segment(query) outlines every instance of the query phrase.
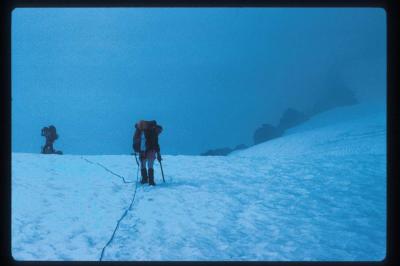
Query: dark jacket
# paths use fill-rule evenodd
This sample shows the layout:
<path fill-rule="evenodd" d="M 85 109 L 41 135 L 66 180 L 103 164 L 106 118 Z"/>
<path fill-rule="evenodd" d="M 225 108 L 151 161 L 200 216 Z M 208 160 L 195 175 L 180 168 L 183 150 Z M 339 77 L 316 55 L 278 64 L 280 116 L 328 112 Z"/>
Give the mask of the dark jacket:
<path fill-rule="evenodd" d="M 58 134 L 56 132 L 56 128 L 53 126 L 48 126 L 50 127 L 46 127 L 42 128 L 42 133 L 40 134 L 46 138 L 46 144 L 50 144 L 54 143 L 55 140 L 58 139 Z"/>
<path fill-rule="evenodd" d="M 45 145 L 42 148 L 42 149 L 41 153 L 46 154 L 51 154 L 56 153 L 56 152 L 53 147 L 53 144 L 56 139 L 58 139 L 58 134 L 57 134 L 55 126 L 51 125 L 52 126 L 42 128 L 42 130 L 41 135 L 45 137 L 46 139 Z M 61 152 L 57 152 L 58 154 L 62 154 Z"/>
<path fill-rule="evenodd" d="M 140 152 L 141 144 L 141 137 L 142 131 L 144 131 L 145 141 L 145 150 L 146 152 L 152 150 L 158 152 L 160 151 L 160 147 L 158 141 L 158 136 L 161 132 L 163 128 L 155 123 L 148 123 L 147 126 L 148 128 L 144 130 L 140 130 L 137 126 L 136 124 L 135 128 L 136 128 L 135 132 L 133 136 L 133 148 L 135 152 Z"/>

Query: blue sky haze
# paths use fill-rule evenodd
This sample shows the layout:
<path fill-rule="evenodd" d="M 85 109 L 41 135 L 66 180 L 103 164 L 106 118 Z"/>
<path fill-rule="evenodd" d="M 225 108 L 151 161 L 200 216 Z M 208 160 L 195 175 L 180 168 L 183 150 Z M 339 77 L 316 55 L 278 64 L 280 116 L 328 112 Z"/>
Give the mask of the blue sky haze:
<path fill-rule="evenodd" d="M 208 149 L 252 143 L 253 131 L 263 123 L 276 124 L 285 109 L 291 107 L 307 112 L 320 95 L 339 86 L 346 86 L 354 91 L 360 102 L 377 101 L 385 105 L 386 87 L 386 15 L 384 9 L 372 8 L 154 8 L 16 8 L 12 14 L 12 151 L 17 152 L 38 152 L 45 139 L 39 135 L 41 127 L 55 124 L 60 136 L 54 146 L 68 154 L 130 154 L 134 124 L 139 119 L 156 120 L 165 128 L 160 138 L 162 152 L 170 154 L 198 154 Z"/>

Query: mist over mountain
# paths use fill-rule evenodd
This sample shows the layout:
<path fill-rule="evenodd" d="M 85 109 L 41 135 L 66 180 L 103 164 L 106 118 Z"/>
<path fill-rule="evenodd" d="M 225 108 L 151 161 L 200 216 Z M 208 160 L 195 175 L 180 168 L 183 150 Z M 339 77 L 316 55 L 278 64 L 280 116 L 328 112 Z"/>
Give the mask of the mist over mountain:
<path fill-rule="evenodd" d="M 86 9 L 82 8 L 14 9 L 12 16 L 12 152 L 39 152 L 45 140 L 40 135 L 41 127 L 55 124 L 59 137 L 54 146 L 68 154 L 130 154 L 134 124 L 138 119 L 155 120 L 165 128 L 160 136 L 161 152 L 167 154 L 197 154 L 220 147 L 234 147 L 239 144 L 252 145 L 254 130 L 265 122 L 276 126 L 285 110 L 291 108 L 306 113 L 312 112 L 316 102 L 327 95 L 334 95 L 338 88 L 349 88 L 359 103 L 374 101 L 385 105 L 386 89 L 386 19 L 384 10 L 376 8 L 312 8 L 292 9 L 276 8 L 166 8 Z"/>

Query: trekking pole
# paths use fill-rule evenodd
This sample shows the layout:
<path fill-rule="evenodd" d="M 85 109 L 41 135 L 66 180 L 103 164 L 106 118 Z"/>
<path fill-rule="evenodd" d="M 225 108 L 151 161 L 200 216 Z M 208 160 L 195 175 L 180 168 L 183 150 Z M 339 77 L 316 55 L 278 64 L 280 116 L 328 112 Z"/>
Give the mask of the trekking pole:
<path fill-rule="evenodd" d="M 165 183 L 164 175 L 163 170 L 163 169 L 161 161 L 159 161 L 162 174 L 163 182 Z"/>
<path fill-rule="evenodd" d="M 164 184 L 165 182 L 163 170 L 162 163 L 161 164 L 161 159 L 158 159 L 158 161 L 160 165 L 162 176 Z"/>
<path fill-rule="evenodd" d="M 139 168 L 139 162 L 138 161 L 136 152 L 135 151 L 134 155 L 136 162 Z"/>
<path fill-rule="evenodd" d="M 136 183 L 137 185 L 139 173 L 139 167 L 140 169 L 139 162 L 138 161 L 136 152 L 134 153 L 133 154 L 135 158 L 135 160 L 137 164 L 137 170 Z"/>

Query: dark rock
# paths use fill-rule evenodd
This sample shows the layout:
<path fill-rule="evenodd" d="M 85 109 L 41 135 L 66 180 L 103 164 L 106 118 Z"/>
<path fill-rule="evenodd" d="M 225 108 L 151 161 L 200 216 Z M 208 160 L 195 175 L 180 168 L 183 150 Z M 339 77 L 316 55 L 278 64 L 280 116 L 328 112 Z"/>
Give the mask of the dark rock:
<path fill-rule="evenodd" d="M 233 150 L 240 150 L 248 148 L 245 144 L 241 144 L 237 145 L 234 149 L 233 147 Z"/>
<path fill-rule="evenodd" d="M 227 155 L 232 152 L 236 150 L 239 150 L 247 148 L 247 146 L 243 144 L 239 144 L 234 148 L 233 149 L 229 148 L 228 147 L 215 149 L 209 150 L 201 154 L 203 156 L 223 156 Z"/>
<path fill-rule="evenodd" d="M 225 148 L 221 148 L 210 150 L 207 151 L 201 154 L 203 156 L 224 156 L 232 152 L 232 149 L 227 147 Z"/>
<path fill-rule="evenodd" d="M 329 90 L 322 96 L 320 98 L 314 105 L 312 110 L 312 114 L 317 114 L 328 110 L 337 107 L 352 105 L 357 104 L 358 102 L 353 92 L 349 89 L 343 86 L 340 86 L 335 89 L 331 89 Z"/>
<path fill-rule="evenodd" d="M 255 144 L 257 144 L 276 138 L 281 136 L 283 132 L 281 129 L 268 124 L 263 124 L 262 127 L 258 128 L 254 133 L 253 138 Z"/>
<path fill-rule="evenodd" d="M 283 131 L 289 128 L 293 127 L 302 123 L 309 119 L 308 118 L 304 113 L 303 113 L 292 108 L 288 108 L 284 113 L 281 118 L 279 124 L 279 129 Z"/>

